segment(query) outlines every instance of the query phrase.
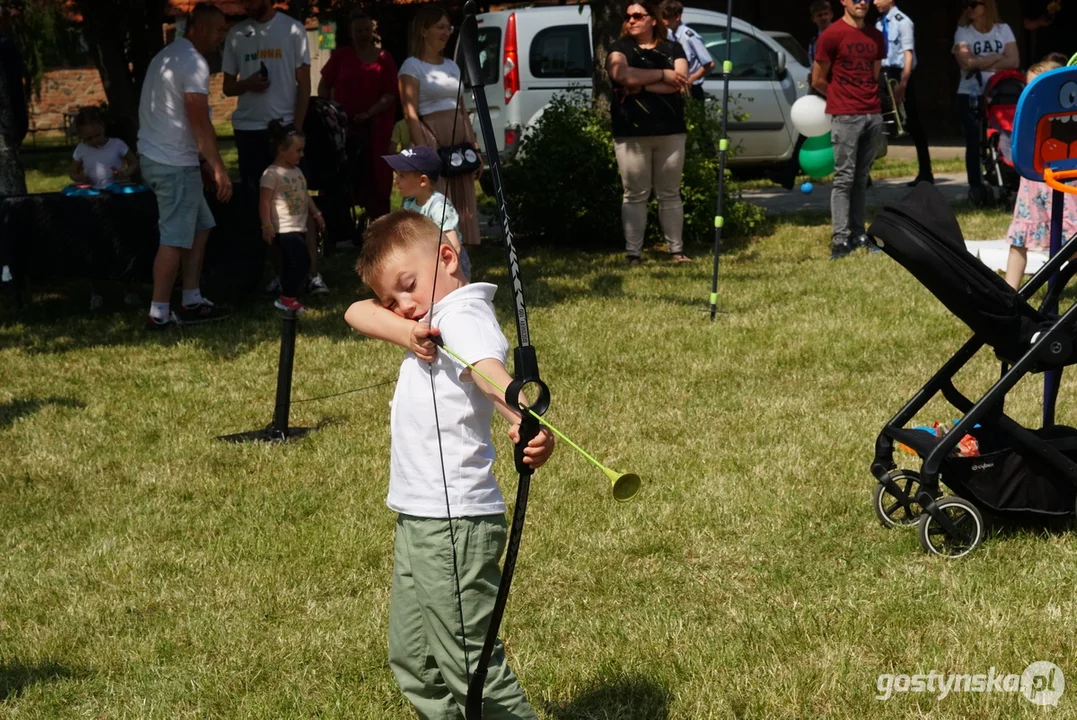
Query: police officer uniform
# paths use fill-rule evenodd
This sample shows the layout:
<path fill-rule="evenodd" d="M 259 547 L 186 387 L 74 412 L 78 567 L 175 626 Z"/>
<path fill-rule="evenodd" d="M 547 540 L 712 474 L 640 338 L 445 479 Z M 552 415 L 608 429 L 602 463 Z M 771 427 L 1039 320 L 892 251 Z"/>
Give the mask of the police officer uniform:
<path fill-rule="evenodd" d="M 681 22 L 676 31 L 669 32 L 669 39 L 679 42 L 685 51 L 689 66 L 689 76 L 696 72 L 701 68 L 714 62 L 705 45 L 700 35 Z M 703 83 L 706 76 L 704 75 L 697 80 L 690 88 L 690 95 L 697 100 L 704 100 Z"/>
<path fill-rule="evenodd" d="M 887 56 L 882 63 L 884 76 L 900 80 L 904 68 L 906 51 L 913 51 L 913 71 L 910 75 L 905 94 L 904 107 L 906 114 L 905 128 L 913 140 L 917 151 L 918 167 L 917 180 L 929 180 L 933 178 L 928 143 L 915 104 L 914 77 L 917 62 L 915 52 L 914 29 L 913 21 L 895 5 L 876 22 L 876 29 L 882 33 L 887 45 Z"/>

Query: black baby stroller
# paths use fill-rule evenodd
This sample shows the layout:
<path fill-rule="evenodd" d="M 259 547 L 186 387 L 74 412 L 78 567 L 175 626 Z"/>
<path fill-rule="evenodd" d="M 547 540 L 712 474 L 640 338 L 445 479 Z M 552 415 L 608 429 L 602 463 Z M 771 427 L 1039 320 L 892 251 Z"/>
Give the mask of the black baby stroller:
<path fill-rule="evenodd" d="M 1019 186 L 1020 176 L 1012 162 L 1011 141 L 1017 104 L 1026 85 L 1024 74 L 1016 70 L 1002 70 L 994 73 L 988 81 L 981 98 L 980 121 L 980 145 L 983 180 L 991 191 L 993 200 L 1011 208 Z"/>
<path fill-rule="evenodd" d="M 1027 374 L 1049 370 L 1060 371 L 1077 360 L 1074 345 L 1077 303 L 1059 317 L 1051 312 L 1068 281 L 1077 273 L 1077 261 L 1062 266 L 1077 253 L 1077 241 L 1071 240 L 1018 292 L 966 250 L 959 225 L 942 195 L 931 184 L 921 183 L 906 198 L 884 209 L 868 231 L 878 246 L 908 270 L 975 334 L 884 427 L 877 440 L 871 471 L 878 481 L 873 502 L 878 517 L 886 527 L 918 525 L 920 543 L 927 552 L 952 557 L 965 556 L 981 542 L 985 532 L 984 513 L 1020 521 L 1035 521 L 1075 514 L 1077 493 L 1077 430 L 1054 424 L 1054 392 L 1045 399 L 1043 428 L 1028 429 L 1004 413 L 1006 394 Z M 974 403 L 955 387 L 953 377 L 986 345 L 1002 362 L 1002 375 L 984 396 Z M 927 431 L 906 428 L 906 424 L 939 393 L 964 415 L 948 433 L 939 437 Z M 913 449 L 922 461 L 920 472 L 898 468 L 894 461 L 895 441 Z M 966 433 L 978 441 L 979 456 L 964 457 L 954 451 Z M 1027 300 L 1057 272 L 1058 277 L 1038 310 Z M 943 497 L 940 481 L 955 493 Z"/>
<path fill-rule="evenodd" d="M 324 251 L 330 253 L 336 242 L 354 240 L 356 226 L 352 204 L 348 160 L 346 149 L 347 116 L 338 104 L 325 98 L 312 97 L 310 107 L 304 126 L 307 142 L 306 146 L 307 178 L 310 189 L 319 191 L 315 201 L 325 218 L 326 226 Z"/>

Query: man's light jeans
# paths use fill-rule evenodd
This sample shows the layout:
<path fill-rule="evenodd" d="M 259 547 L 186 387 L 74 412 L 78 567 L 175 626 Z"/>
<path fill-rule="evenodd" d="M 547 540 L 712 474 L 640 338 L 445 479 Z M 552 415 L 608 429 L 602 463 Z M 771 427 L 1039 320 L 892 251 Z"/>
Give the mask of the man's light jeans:
<path fill-rule="evenodd" d="M 866 196 L 868 176 L 880 142 L 882 130 L 882 118 L 880 114 L 866 115 L 833 115 L 831 132 L 835 161 L 835 173 L 831 197 L 832 225 L 832 243 L 838 245 L 865 232 Z"/>

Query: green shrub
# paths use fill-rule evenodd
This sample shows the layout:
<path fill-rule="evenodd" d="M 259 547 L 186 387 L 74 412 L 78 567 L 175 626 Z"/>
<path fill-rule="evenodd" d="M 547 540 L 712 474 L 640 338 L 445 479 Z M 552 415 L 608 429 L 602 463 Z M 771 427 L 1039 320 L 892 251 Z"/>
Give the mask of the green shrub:
<path fill-rule="evenodd" d="M 612 249 L 624 246 L 620 217 L 622 187 L 614 153 L 614 142 L 608 119 L 599 115 L 583 93 L 557 94 L 522 140 L 518 157 L 504 168 L 504 178 L 514 212 L 514 230 L 524 238 L 549 244 L 590 249 Z M 684 204 L 684 238 L 688 244 L 709 244 L 713 238 L 719 162 L 715 144 L 720 134 L 718 107 L 689 102 L 686 114 L 687 127 L 686 156 L 681 187 Z M 724 237 L 747 234 L 763 220 L 762 209 L 742 201 L 737 193 L 730 193 L 727 175 Z M 661 243 L 662 235 L 657 220 L 657 202 L 652 200 L 647 240 Z"/>

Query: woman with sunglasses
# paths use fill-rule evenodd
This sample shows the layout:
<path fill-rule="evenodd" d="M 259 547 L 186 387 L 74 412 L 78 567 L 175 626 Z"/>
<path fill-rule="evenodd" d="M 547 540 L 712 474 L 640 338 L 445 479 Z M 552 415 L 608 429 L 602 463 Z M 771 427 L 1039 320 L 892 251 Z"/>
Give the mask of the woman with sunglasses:
<path fill-rule="evenodd" d="M 621 39 L 611 46 L 607 59 L 607 69 L 613 85 L 611 115 L 616 157 L 623 183 L 622 222 L 629 265 L 639 265 L 646 228 L 648 201 L 652 191 L 657 195 L 660 221 L 672 260 L 679 263 L 692 261 L 683 251 L 683 208 L 680 190 L 685 148 L 686 130 L 684 111 L 684 93 L 688 86 L 688 63 L 681 44 L 667 40 L 667 30 L 655 2 L 645 0 L 629 4 L 625 12 Z"/>
<path fill-rule="evenodd" d="M 997 22 L 998 14 L 996 0 L 966 0 L 966 8 L 959 21 L 954 40 L 953 53 L 961 70 L 961 80 L 958 88 L 957 110 L 966 140 L 966 165 L 970 200 L 977 203 L 985 202 L 987 195 L 983 183 L 980 161 L 980 142 L 979 105 L 984 87 L 995 70 L 1018 68 L 1019 64 L 1019 52 L 1013 31 L 1007 24 Z"/>

